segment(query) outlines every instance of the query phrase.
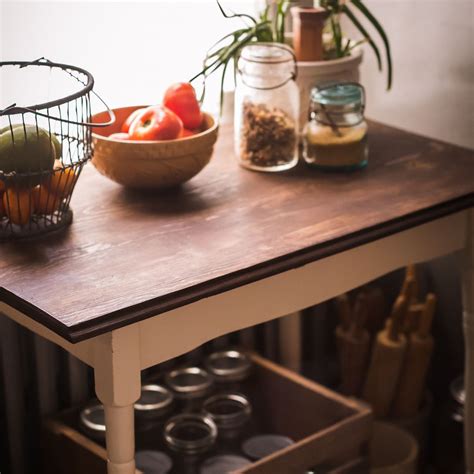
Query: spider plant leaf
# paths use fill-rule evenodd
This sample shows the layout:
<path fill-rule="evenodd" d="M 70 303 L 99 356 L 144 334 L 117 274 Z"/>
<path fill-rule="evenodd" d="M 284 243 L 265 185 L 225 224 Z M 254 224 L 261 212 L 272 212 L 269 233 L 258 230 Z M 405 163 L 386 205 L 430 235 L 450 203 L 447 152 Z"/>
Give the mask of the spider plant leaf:
<path fill-rule="evenodd" d="M 226 13 L 222 6 L 220 2 L 220 0 L 216 0 L 216 2 L 221 12 L 224 17 L 229 19 L 232 18 L 245 18 L 249 19 L 255 26 L 257 24 L 257 20 L 250 15 L 246 14 L 238 14 L 234 13 L 230 14 Z"/>
<path fill-rule="evenodd" d="M 235 31 L 225 35 L 217 41 L 208 49 L 208 53 L 218 46 L 221 43 L 227 39 L 233 36 L 235 40 L 236 35 L 239 35 L 244 33 L 250 29 L 250 27 L 248 28 L 244 28 L 236 30 Z"/>
<path fill-rule="evenodd" d="M 391 89 L 393 72 L 392 69 L 392 62 L 390 44 L 387 36 L 383 28 L 379 22 L 361 0 L 351 0 L 352 4 L 363 14 L 374 27 L 377 31 L 381 37 L 384 44 L 386 54 L 387 64 L 387 90 Z"/>
<path fill-rule="evenodd" d="M 221 77 L 220 86 L 220 95 L 219 112 L 220 117 L 222 115 L 224 96 L 224 85 L 227 68 L 231 58 L 229 58 L 224 64 Z"/>
<path fill-rule="evenodd" d="M 368 32 L 365 28 L 359 21 L 352 11 L 348 7 L 345 3 L 342 7 L 342 10 L 348 17 L 352 22 L 356 28 L 357 28 L 367 41 L 373 50 L 377 60 L 378 68 L 381 72 L 382 68 L 382 64 L 381 60 L 380 51 Z"/>

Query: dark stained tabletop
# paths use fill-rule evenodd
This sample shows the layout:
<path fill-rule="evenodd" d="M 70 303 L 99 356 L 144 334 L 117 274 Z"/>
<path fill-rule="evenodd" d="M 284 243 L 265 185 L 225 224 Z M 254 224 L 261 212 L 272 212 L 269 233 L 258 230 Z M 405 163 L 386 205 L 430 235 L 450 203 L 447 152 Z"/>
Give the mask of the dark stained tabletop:
<path fill-rule="evenodd" d="M 62 235 L 35 241 L 0 244 L 0 299 L 69 340 L 76 342 L 220 292 L 284 271 L 474 205 L 474 152 L 371 122 L 369 166 L 364 170 L 346 174 L 321 173 L 301 165 L 289 172 L 273 174 L 256 173 L 240 168 L 233 157 L 231 131 L 222 128 L 212 161 L 198 176 L 177 190 L 158 193 L 143 193 L 127 190 L 100 175 L 88 164 L 80 178 L 72 199 L 74 222 Z"/>

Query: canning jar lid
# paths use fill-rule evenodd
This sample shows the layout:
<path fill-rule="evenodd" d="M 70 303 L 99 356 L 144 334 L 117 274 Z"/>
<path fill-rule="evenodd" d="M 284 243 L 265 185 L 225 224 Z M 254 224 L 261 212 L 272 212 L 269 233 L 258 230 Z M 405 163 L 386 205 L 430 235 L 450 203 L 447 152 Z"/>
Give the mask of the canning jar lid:
<path fill-rule="evenodd" d="M 218 382 L 234 382 L 244 380 L 249 374 L 252 365 L 248 356 L 243 352 L 235 350 L 227 350 L 210 354 L 206 360 L 206 368 Z"/>
<path fill-rule="evenodd" d="M 167 374 L 165 378 L 167 384 L 173 391 L 177 398 L 188 399 L 198 398 L 205 395 L 208 392 L 212 385 L 213 381 L 209 373 L 202 369 L 197 367 L 187 367 L 189 368 L 176 369 Z"/>
<path fill-rule="evenodd" d="M 360 84 L 351 82 L 340 82 L 338 83 L 330 83 L 314 87 L 311 91 L 311 100 L 316 103 L 326 105 L 343 106 L 357 104 L 361 105 L 364 101 L 364 92 L 362 87 Z"/>
<path fill-rule="evenodd" d="M 280 43 L 262 42 L 256 42 L 244 46 L 241 51 L 240 56 L 243 60 L 253 62 L 274 64 L 287 62 L 296 60 L 292 49 L 288 46 Z"/>
<path fill-rule="evenodd" d="M 218 427 L 223 429 L 240 427 L 249 420 L 251 413 L 251 406 L 249 400 L 243 394 L 233 393 L 226 394 L 224 393 L 215 395 L 207 399 L 203 404 L 203 412 L 208 416 L 212 418 Z"/>
<path fill-rule="evenodd" d="M 219 455 L 211 457 L 205 460 L 201 466 L 200 470 L 200 474 L 221 474 L 234 472 L 236 470 L 249 465 L 252 463 L 248 459 L 242 456 L 226 454 L 224 455 Z"/>
<path fill-rule="evenodd" d="M 160 385 L 152 384 L 142 386 L 140 399 L 134 404 L 136 414 L 140 416 L 160 416 L 168 412 L 171 407 L 173 400 L 173 396 L 170 390 Z"/>
<path fill-rule="evenodd" d="M 245 440 L 242 446 L 242 452 L 250 458 L 256 460 L 260 459 L 289 446 L 295 443 L 294 441 L 288 437 L 279 435 L 269 434 L 262 435 L 258 435 Z"/>
<path fill-rule="evenodd" d="M 164 431 L 164 436 L 166 444 L 173 450 L 179 452 L 187 454 L 197 454 L 207 451 L 215 442 L 217 435 L 217 427 L 213 420 L 209 417 L 204 415 L 189 413 L 185 413 L 173 417 L 165 424 Z"/>
<path fill-rule="evenodd" d="M 82 426 L 87 432 L 89 434 L 94 437 L 104 437 L 106 429 L 105 420 L 105 413 L 103 405 L 98 402 L 88 406 L 81 411 L 80 416 L 80 422 Z"/>
<path fill-rule="evenodd" d="M 173 465 L 171 458 L 165 453 L 160 451 L 149 450 L 137 451 L 135 457 L 136 468 L 143 472 L 145 474 L 168 474 L 170 471 Z"/>

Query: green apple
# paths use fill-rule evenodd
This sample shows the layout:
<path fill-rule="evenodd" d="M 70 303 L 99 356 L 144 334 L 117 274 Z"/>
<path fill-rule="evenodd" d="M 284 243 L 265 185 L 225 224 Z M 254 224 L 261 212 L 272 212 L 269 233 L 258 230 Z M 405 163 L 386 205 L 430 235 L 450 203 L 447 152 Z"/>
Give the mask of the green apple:
<path fill-rule="evenodd" d="M 34 125 L 14 124 L 11 130 L 9 126 L 0 129 L 0 170 L 4 173 L 25 173 L 52 170 L 55 159 L 60 157 L 61 153 L 61 145 L 55 136 L 42 128 L 38 128 Z"/>

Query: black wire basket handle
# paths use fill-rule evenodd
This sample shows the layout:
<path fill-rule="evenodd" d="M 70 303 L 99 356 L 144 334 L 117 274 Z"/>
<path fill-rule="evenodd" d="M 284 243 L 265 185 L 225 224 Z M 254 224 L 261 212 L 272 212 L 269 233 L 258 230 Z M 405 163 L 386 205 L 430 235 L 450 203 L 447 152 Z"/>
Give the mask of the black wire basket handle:
<path fill-rule="evenodd" d="M 27 107 L 21 107 L 14 103 L 4 109 L 0 109 L 0 116 L 7 115 L 21 114 L 28 112 L 49 119 L 76 125 L 91 127 L 106 127 L 113 124 L 116 119 L 115 114 L 102 97 L 93 90 L 94 82 L 93 76 L 87 71 L 76 66 L 52 62 L 48 59 L 42 57 L 32 61 L 18 61 L 0 62 L 0 66 L 12 66 L 17 65 L 20 69 L 29 66 L 43 66 L 56 67 L 61 69 L 79 82 L 84 85 L 83 89 L 64 98 Z M 87 93 L 91 93 L 105 106 L 110 118 L 109 121 L 101 123 L 78 121 L 71 120 L 41 112 L 40 110 L 53 108 L 64 104 L 80 97 Z M 87 82 L 84 82 L 72 73 L 71 70 L 77 71 L 87 77 Z"/>

